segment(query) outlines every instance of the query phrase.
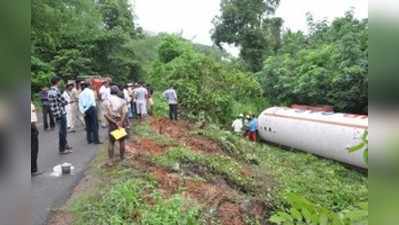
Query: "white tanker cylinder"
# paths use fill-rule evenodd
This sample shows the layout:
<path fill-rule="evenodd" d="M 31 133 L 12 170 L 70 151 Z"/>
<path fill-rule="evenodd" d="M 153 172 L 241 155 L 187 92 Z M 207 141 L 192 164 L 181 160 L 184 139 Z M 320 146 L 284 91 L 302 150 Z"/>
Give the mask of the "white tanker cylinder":
<path fill-rule="evenodd" d="M 359 115 L 348 114 L 329 112 L 316 112 L 308 110 L 301 110 L 283 107 L 274 107 L 265 110 L 258 118 L 258 129 L 260 137 L 264 140 L 268 142 L 274 143 L 293 148 L 324 157 L 335 160 L 355 166 L 363 168 L 368 168 L 363 156 L 363 150 L 352 153 L 348 151 L 349 148 L 357 145 L 362 142 L 363 135 L 368 128 L 368 117 Z"/>

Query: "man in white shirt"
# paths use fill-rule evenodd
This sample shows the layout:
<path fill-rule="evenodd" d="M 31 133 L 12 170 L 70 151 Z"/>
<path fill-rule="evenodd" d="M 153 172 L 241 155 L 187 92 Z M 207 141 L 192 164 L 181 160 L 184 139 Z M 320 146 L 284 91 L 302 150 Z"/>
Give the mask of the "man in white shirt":
<path fill-rule="evenodd" d="M 148 90 L 145 88 L 144 87 L 142 82 L 140 82 L 139 85 L 139 87 L 134 90 L 134 97 L 136 100 L 136 107 L 137 113 L 140 117 L 141 120 L 143 120 L 147 114 L 147 106 L 148 94 Z"/>
<path fill-rule="evenodd" d="M 102 144 L 99 139 L 98 126 L 97 110 L 96 107 L 95 95 L 94 91 L 90 89 L 90 84 L 85 82 L 82 86 L 83 90 L 79 96 L 79 108 L 82 114 L 84 114 L 84 117 L 86 125 L 87 138 L 88 144 Z"/>
<path fill-rule="evenodd" d="M 244 124 L 243 120 L 244 118 L 243 114 L 239 114 L 241 115 L 235 120 L 234 121 L 232 125 L 233 130 L 235 134 L 241 135 L 243 130 Z"/>
<path fill-rule="evenodd" d="M 39 137 L 39 132 L 37 128 L 37 123 L 38 121 L 35 107 L 31 101 L 31 175 L 36 175 L 38 171 L 37 160 L 38 160 L 39 144 L 38 135 Z"/>
<path fill-rule="evenodd" d="M 169 114 L 170 120 L 177 120 L 177 114 L 178 116 L 177 109 L 177 103 L 178 105 L 177 99 L 177 95 L 175 90 L 174 87 L 170 87 L 170 88 L 166 90 L 163 94 L 163 95 L 167 101 L 169 105 Z"/>
<path fill-rule="evenodd" d="M 70 82 L 67 85 L 65 90 L 62 95 L 67 102 L 67 104 L 65 107 L 66 112 L 67 116 L 67 128 L 69 132 L 75 132 L 74 128 L 75 124 L 75 117 L 74 102 L 73 95 L 74 83 Z"/>
<path fill-rule="evenodd" d="M 75 81 L 71 81 L 71 83 L 74 82 L 74 86 L 72 90 L 70 95 L 72 99 L 72 103 L 71 105 L 73 112 L 74 117 L 73 120 L 73 124 L 76 125 L 78 121 L 79 122 L 84 126 L 85 124 L 84 119 L 81 113 L 80 112 L 78 103 L 79 101 L 79 96 L 81 91 L 80 86 L 80 82 Z"/>
<path fill-rule="evenodd" d="M 104 104 L 106 100 L 107 101 L 111 94 L 111 89 L 110 87 L 112 80 L 109 78 L 105 80 L 103 84 L 99 90 L 100 105 L 99 108 L 99 118 L 101 122 L 101 125 L 104 129 L 106 126 L 106 120 L 104 116 L 105 112 L 105 108 Z"/>

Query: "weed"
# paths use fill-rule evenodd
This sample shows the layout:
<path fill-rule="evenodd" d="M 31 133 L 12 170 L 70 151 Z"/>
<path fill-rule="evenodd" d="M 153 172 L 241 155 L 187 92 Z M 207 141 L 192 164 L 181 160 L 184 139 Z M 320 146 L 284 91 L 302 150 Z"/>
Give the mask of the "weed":
<path fill-rule="evenodd" d="M 326 225 L 330 224 L 335 225 L 352 225 L 361 224 L 363 225 L 368 224 L 368 203 L 361 204 L 358 209 L 346 210 L 344 212 L 336 213 L 323 207 L 318 206 L 315 204 L 307 200 L 301 196 L 293 194 L 289 194 L 287 197 L 289 203 L 291 207 L 289 210 L 284 211 L 280 211 L 276 213 L 270 218 L 270 222 L 280 225 L 304 225 L 308 224 L 315 225 Z"/>
<path fill-rule="evenodd" d="M 212 125 L 202 130 L 197 130 L 197 133 L 204 135 L 219 143 L 226 153 L 232 157 L 241 161 L 248 162 L 256 164 L 255 168 L 270 173 L 279 184 L 277 192 L 273 197 L 274 205 L 277 208 L 285 208 L 286 196 L 289 193 L 299 193 L 310 200 L 319 204 L 331 210 L 337 211 L 341 211 L 362 201 L 367 201 L 368 197 L 368 193 L 367 176 L 357 171 L 345 167 L 341 164 L 330 160 L 322 159 L 313 155 L 297 151 L 284 150 L 280 148 L 270 146 L 263 143 L 255 144 L 248 141 L 227 131 L 220 130 L 217 126 Z"/>
<path fill-rule="evenodd" d="M 92 224 L 103 225 L 126 225 L 130 224 L 147 225 L 195 225 L 200 224 L 199 221 L 200 210 L 191 201 L 188 205 L 187 200 L 178 195 L 174 196 L 169 199 L 163 199 L 158 191 L 156 191 L 154 182 L 142 179 L 130 179 L 114 184 L 110 189 L 106 188 L 102 190 L 100 194 L 82 199 L 74 204 L 73 211 L 77 218 L 76 225 Z"/>
<path fill-rule="evenodd" d="M 184 164 L 188 165 L 199 166 L 206 168 L 209 174 L 202 174 L 200 175 L 211 176 L 218 175 L 222 176 L 231 184 L 246 192 L 253 192 L 254 181 L 252 177 L 246 176 L 242 173 L 243 169 L 241 165 L 234 160 L 227 156 L 221 155 L 208 155 L 194 152 L 186 148 L 183 147 L 171 148 L 165 155 L 155 157 L 154 162 L 160 165 L 173 169 L 183 166 Z"/>

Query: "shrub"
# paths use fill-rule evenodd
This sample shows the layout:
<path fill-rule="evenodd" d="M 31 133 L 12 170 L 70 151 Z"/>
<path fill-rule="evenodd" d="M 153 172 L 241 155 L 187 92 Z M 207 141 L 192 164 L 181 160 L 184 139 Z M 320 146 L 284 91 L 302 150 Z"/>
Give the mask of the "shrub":
<path fill-rule="evenodd" d="M 340 213 L 336 213 L 325 208 L 318 206 L 299 195 L 291 194 L 287 198 L 289 203 L 291 207 L 288 211 L 281 211 L 277 212 L 270 218 L 270 222 L 280 225 L 364 225 L 368 224 L 368 203 L 361 204 L 359 208 L 350 210 L 347 210 Z"/>
<path fill-rule="evenodd" d="M 217 61 L 213 58 L 204 54 L 195 51 L 192 46 L 182 40 L 170 37 L 165 39 L 159 50 L 160 59 L 153 66 L 153 71 L 150 79 L 152 84 L 157 88 L 163 90 L 171 85 L 175 86 L 178 93 L 180 107 L 186 115 L 192 118 L 198 118 L 203 112 L 207 120 L 224 123 L 231 120 L 234 116 L 234 109 L 236 102 L 241 103 L 250 102 L 260 97 L 262 93 L 260 85 L 252 74 L 244 72 L 233 67 Z M 167 51 L 171 51 L 169 55 Z M 171 46 L 172 44 L 177 46 Z"/>

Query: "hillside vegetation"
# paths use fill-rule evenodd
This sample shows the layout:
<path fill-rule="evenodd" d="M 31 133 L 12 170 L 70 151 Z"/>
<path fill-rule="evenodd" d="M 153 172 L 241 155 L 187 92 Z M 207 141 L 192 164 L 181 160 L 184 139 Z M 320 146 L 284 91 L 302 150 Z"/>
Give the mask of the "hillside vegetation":
<path fill-rule="evenodd" d="M 148 121 L 137 125 L 132 129 L 135 136 L 128 144 L 128 153 L 129 163 L 126 167 L 119 166 L 108 168 L 104 167 L 102 157 L 94 164 L 95 172 L 90 172 L 89 176 L 96 176 L 103 185 L 98 185 L 95 189 L 81 195 L 67 211 L 74 215 L 76 225 L 94 224 L 105 225 L 123 224 L 202 225 L 208 224 L 223 225 L 240 225 L 271 224 L 271 221 L 280 224 L 367 224 L 367 210 L 368 192 L 367 177 L 363 174 L 332 161 L 319 158 L 305 153 L 288 151 L 263 144 L 254 144 L 214 126 L 204 128 L 182 121 L 175 123 L 163 118 L 152 118 Z M 306 222 L 316 220 L 318 223 Z M 321 223 L 324 218 L 327 222 Z"/>
<path fill-rule="evenodd" d="M 368 95 L 368 20 L 357 20 L 349 10 L 344 17 L 335 19 L 331 24 L 325 21 L 313 21 L 312 16 L 308 15 L 309 35 L 301 32 L 281 31 L 282 22 L 270 22 L 278 19 L 265 15 L 262 31 L 267 39 L 251 39 L 265 42 L 263 55 L 257 58 L 262 65 L 255 70 L 248 70 L 246 58 L 235 59 L 216 47 L 208 47 L 192 43 L 176 35 L 163 34 L 155 35 L 146 34 L 141 27 L 135 25 L 132 9 L 126 0 L 81 0 L 75 1 L 53 0 L 37 0 L 32 3 L 32 91 L 37 92 L 42 86 L 48 85 L 50 76 L 57 74 L 66 80 L 89 74 L 111 75 L 116 83 L 143 80 L 160 89 L 175 83 L 178 91 L 182 96 L 186 113 L 198 118 L 201 112 L 217 121 L 225 122 L 230 120 L 234 113 L 246 111 L 258 112 L 270 103 L 280 105 L 296 103 L 309 104 L 328 104 L 333 106 L 339 111 L 359 113 L 367 113 Z M 256 24 L 260 21 L 252 21 L 244 15 L 228 11 L 238 18 L 248 19 L 247 24 Z M 214 36 L 216 44 L 224 40 L 216 39 L 217 25 Z M 241 4 L 235 7 L 257 7 L 249 5 Z M 222 10 L 229 10 L 228 2 Z M 212 109 L 211 113 L 204 112 Z"/>
<path fill-rule="evenodd" d="M 81 75 L 110 75 L 117 85 L 142 80 L 155 88 L 154 117 L 143 123 L 133 123 L 133 139 L 129 141 L 129 166 L 105 168 L 96 161 L 95 176 L 102 181 L 95 190 L 78 199 L 69 211 L 74 215 L 76 225 L 123 225 L 128 224 L 151 225 L 192 225 L 327 224 L 367 224 L 368 183 L 366 174 L 332 161 L 307 154 L 258 143 L 251 143 L 225 130 L 239 113 L 258 113 L 271 105 L 310 104 L 326 104 L 334 106 L 338 112 L 368 113 L 368 20 L 356 19 L 351 11 L 331 22 L 315 20 L 308 14 L 309 33 L 282 30 L 284 19 L 272 16 L 281 1 L 275 0 L 222 0 L 221 15 L 214 19 L 215 29 L 211 32 L 215 46 L 200 45 L 185 39 L 178 34 L 150 34 L 136 24 L 133 10 L 128 0 L 34 0 L 32 4 L 32 42 L 31 52 L 32 93 L 36 93 L 44 86 L 48 86 L 51 76 L 60 75 L 64 80 L 75 79 Z M 167 106 L 161 96 L 162 91 L 172 85 L 176 87 L 183 121 L 172 123 L 162 117 L 167 114 Z M 232 57 L 222 49 L 224 43 L 237 45 L 241 50 L 239 59 Z"/>

